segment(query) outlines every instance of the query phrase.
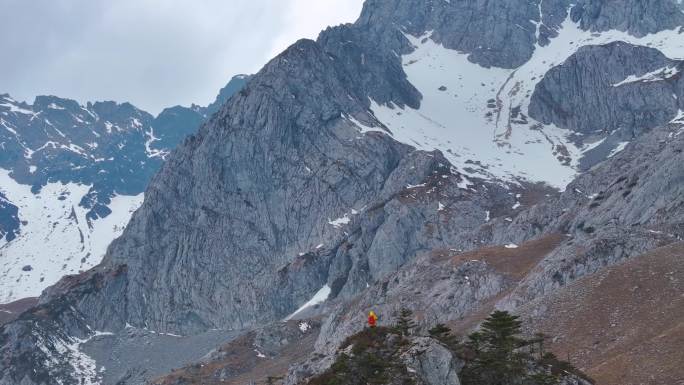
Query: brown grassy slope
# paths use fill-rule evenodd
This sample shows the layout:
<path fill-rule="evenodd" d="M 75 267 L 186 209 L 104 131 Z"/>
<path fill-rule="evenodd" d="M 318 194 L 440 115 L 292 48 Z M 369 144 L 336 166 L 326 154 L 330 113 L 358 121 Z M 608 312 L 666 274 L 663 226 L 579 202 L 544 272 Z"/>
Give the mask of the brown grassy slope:
<path fill-rule="evenodd" d="M 551 234 L 524 243 L 515 248 L 507 248 L 503 246 L 487 247 L 456 255 L 451 257 L 451 262 L 455 265 L 471 260 L 479 260 L 483 261 L 511 280 L 511 285 L 508 289 L 485 301 L 475 310 L 468 313 L 462 318 L 448 322 L 448 326 L 457 334 L 463 337 L 469 333 L 493 311 L 497 302 L 510 293 L 516 283 L 521 281 L 526 275 L 530 273 L 539 262 L 561 244 L 566 237 L 560 234 Z M 437 253 L 436 260 L 447 258 Z"/>
<path fill-rule="evenodd" d="M 567 359 L 594 378 L 601 385 L 684 385 L 684 243 L 669 245 L 603 270 L 595 274 L 581 279 L 555 293 L 534 302 L 520 310 L 531 331 L 542 331 L 553 338 L 550 347 L 561 359 Z"/>
<path fill-rule="evenodd" d="M 38 303 L 38 298 L 26 298 L 5 304 L 0 304 L 0 326 L 5 324 L 15 319 L 22 313 L 26 310 L 30 308 Z"/>

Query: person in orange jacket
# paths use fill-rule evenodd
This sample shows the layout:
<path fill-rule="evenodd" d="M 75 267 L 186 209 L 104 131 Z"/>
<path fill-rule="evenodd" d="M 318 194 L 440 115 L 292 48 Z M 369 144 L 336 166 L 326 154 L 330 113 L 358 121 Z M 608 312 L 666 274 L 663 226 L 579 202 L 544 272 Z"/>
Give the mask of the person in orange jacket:
<path fill-rule="evenodd" d="M 375 328 L 377 323 L 378 318 L 374 311 L 370 311 L 368 317 L 368 324 L 370 328 Z"/>

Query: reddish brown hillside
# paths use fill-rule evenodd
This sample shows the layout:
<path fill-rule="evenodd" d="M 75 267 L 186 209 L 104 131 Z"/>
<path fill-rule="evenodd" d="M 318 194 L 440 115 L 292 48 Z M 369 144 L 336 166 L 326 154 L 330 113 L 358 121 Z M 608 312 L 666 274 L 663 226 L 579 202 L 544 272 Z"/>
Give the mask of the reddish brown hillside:
<path fill-rule="evenodd" d="M 677 243 L 629 260 L 579 280 L 558 292 L 531 304 L 520 311 L 529 322 L 530 330 L 540 330 L 552 337 L 551 348 L 563 359 L 567 358 L 594 378 L 602 385 L 684 385 L 684 243 Z"/>

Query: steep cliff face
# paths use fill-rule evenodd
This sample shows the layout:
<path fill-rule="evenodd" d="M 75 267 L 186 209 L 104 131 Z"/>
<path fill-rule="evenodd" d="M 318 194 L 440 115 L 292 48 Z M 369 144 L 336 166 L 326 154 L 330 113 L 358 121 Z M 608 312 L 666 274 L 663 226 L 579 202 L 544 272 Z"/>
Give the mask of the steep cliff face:
<path fill-rule="evenodd" d="M 0 239 L 4 238 L 4 240 L 9 241 L 15 239 L 19 232 L 20 224 L 18 216 L 18 207 L 8 200 L 4 195 L 0 193 L 0 211 L 2 219 L 0 223 Z"/>
<path fill-rule="evenodd" d="M 546 45 L 556 34 L 567 13 L 569 2 L 562 0 L 549 0 L 538 2 L 520 1 L 500 2 L 478 1 L 457 2 L 412 0 L 393 1 L 385 0 L 366 1 L 361 17 L 356 24 L 371 26 L 375 29 L 395 29 L 398 25 L 400 30 L 415 36 L 423 35 L 427 31 L 433 31 L 432 38 L 446 48 L 471 54 L 469 60 L 487 67 L 516 68 L 531 58 L 537 44 Z"/>
<path fill-rule="evenodd" d="M 553 124 L 576 132 L 583 142 L 592 144 L 592 148 L 585 153 L 584 163 L 589 166 L 611 154 L 618 146 L 622 147 L 634 138 L 655 127 L 668 123 L 677 116 L 680 110 L 684 110 L 684 99 L 681 73 L 684 69 L 683 62 L 669 59 L 656 49 L 617 42 L 606 45 L 584 47 L 559 66 L 552 68 L 537 86 L 531 100 L 529 112 L 530 116 L 546 124 Z"/>
<path fill-rule="evenodd" d="M 215 328 L 248 328 L 285 318 L 312 297 L 328 302 L 297 317 L 327 312 L 315 349 L 328 355 L 363 323 L 362 313 L 374 306 L 389 314 L 402 304 L 431 310 L 418 316 L 426 323 L 449 321 L 494 304 L 511 308 L 615 262 L 682 236 L 681 149 L 679 101 L 683 87 L 678 74 L 662 70 L 658 82 L 643 78 L 662 67 L 682 68 L 674 55 L 684 50 L 673 25 L 682 25 L 682 13 L 664 15 L 676 5 L 662 0 L 643 10 L 638 1 L 583 2 L 570 9 L 565 2 L 369 0 L 358 22 L 325 30 L 317 41 L 301 40 L 268 63 L 249 83 L 173 153 L 147 189 L 145 201 L 121 236 L 109 248 L 103 264 L 88 272 L 64 280 L 44 293 L 40 305 L 4 327 L 0 339 L 4 359 L 0 383 L 38 384 L 50 377 L 73 383 L 81 345 L 95 330 L 119 333 L 128 326 L 189 335 Z M 577 138 L 600 124 L 621 128 L 633 143 L 609 146 L 584 167 L 605 161 L 572 181 L 591 141 Z M 630 112 L 605 104 L 579 103 L 584 95 L 597 100 L 608 97 L 625 102 Z M 657 44 L 672 60 L 651 49 L 612 41 Z M 559 97 L 567 87 L 572 98 Z"/>
<path fill-rule="evenodd" d="M 572 19 L 580 24 L 581 28 L 593 31 L 606 31 L 612 29 L 626 31 L 636 36 L 643 36 L 661 31 L 665 29 L 681 29 L 684 20 L 683 13 L 678 11 L 678 1 L 668 1 L 648 0 L 644 1 L 634 0 L 604 1 L 598 0 L 584 0 L 577 3 L 571 12 Z"/>
<path fill-rule="evenodd" d="M 630 0 L 609 1 L 597 0 L 583 0 L 578 2 L 559 0 L 493 2 L 484 0 L 459 2 L 435 0 L 426 1 L 422 0 L 374 0 L 365 2 L 363 12 L 356 25 L 370 25 L 375 30 L 399 28 L 404 32 L 417 36 L 432 30 L 432 38 L 447 48 L 471 54 L 469 60 L 487 67 L 516 68 L 528 61 L 539 46 L 546 46 L 556 36 L 568 16 L 584 30 L 599 32 L 614 30 L 626 32 L 636 37 L 640 37 L 665 30 L 678 29 L 684 25 L 684 16 L 673 1 L 652 0 L 648 1 Z"/>
<path fill-rule="evenodd" d="M 125 235 L 112 245 L 105 264 L 111 267 L 125 263 L 129 269 L 127 300 L 129 322 L 162 330 L 189 332 L 220 326 L 244 327 L 286 316 L 327 283 L 335 296 L 340 292 L 352 294 L 404 263 L 417 250 L 439 234 L 429 234 L 424 222 L 415 220 L 427 206 L 413 212 L 397 202 L 410 184 L 424 194 L 423 182 L 454 187 L 450 200 L 486 200 L 478 194 L 459 193 L 457 185 L 466 181 L 437 153 L 418 153 L 378 132 L 363 133 L 344 116 L 355 116 L 367 121 L 373 118 L 337 75 L 346 71 L 314 42 L 301 41 L 267 65 L 242 93 L 194 137 L 187 142 L 155 178 L 144 209 L 136 213 Z M 474 205 L 454 227 L 472 227 L 485 221 L 485 210 Z M 430 202 L 431 217 L 438 215 L 438 203 Z M 386 94 L 402 96 L 401 90 Z"/>

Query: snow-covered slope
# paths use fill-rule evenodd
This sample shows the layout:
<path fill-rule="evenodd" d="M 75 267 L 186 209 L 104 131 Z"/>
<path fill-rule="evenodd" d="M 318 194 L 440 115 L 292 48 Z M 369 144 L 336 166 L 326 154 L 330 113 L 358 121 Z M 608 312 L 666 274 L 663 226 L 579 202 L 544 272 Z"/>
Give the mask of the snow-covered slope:
<path fill-rule="evenodd" d="M 109 207 L 113 213 L 106 217 L 89 223 L 86 217 L 88 210 L 79 205 L 80 200 L 87 194 L 91 186 L 72 183 L 49 183 L 37 194 L 32 194 L 30 186 L 19 184 L 10 177 L 8 170 L 0 169 L 0 191 L 19 208 L 19 219 L 22 225 L 20 234 L 10 242 L 3 241 L 0 251 L 0 303 L 5 303 L 21 298 L 38 296 L 45 287 L 53 284 L 64 275 L 77 273 L 86 270 L 99 263 L 109 243 L 121 233 L 128 222 L 132 213 L 142 204 L 143 194 L 132 196 L 114 196 Z"/>
<path fill-rule="evenodd" d="M 409 81 L 423 94 L 420 109 L 401 108 L 392 104 L 383 105 L 373 102 L 371 108 L 375 116 L 388 128 L 395 139 L 424 150 L 440 149 L 454 165 L 469 175 L 511 181 L 525 180 L 533 182 L 544 182 L 562 190 L 576 175 L 579 162 L 587 151 L 595 147 L 602 138 L 583 138 L 575 132 L 552 125 L 544 125 L 529 117 L 528 110 L 532 93 L 550 68 L 560 65 L 581 47 L 620 41 L 656 48 L 672 59 L 684 59 L 684 39 L 678 29 L 668 30 L 638 38 L 627 33 L 613 30 L 599 33 L 583 30 L 568 17 L 559 30 L 559 35 L 544 46 L 537 44 L 530 60 L 516 69 L 487 68 L 469 61 L 468 54 L 445 48 L 431 39 L 432 31 L 420 36 L 405 35 L 416 49 L 401 58 Z M 349 118 L 364 131 L 379 129 L 364 126 L 356 120 Z M 612 148 L 613 155 L 625 146 Z M 674 76 L 674 71 L 670 71 L 668 77 Z"/>

